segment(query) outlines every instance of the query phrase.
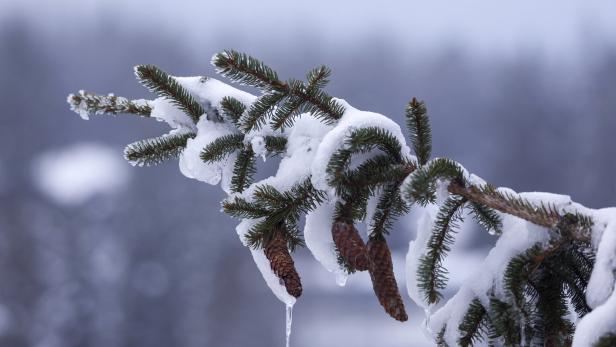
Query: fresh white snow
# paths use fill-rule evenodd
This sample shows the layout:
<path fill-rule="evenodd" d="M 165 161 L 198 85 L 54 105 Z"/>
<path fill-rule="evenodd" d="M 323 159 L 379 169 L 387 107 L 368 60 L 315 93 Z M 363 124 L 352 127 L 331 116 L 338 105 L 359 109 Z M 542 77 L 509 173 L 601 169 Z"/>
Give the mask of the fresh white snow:
<path fill-rule="evenodd" d="M 280 131 L 274 131 L 267 126 L 250 132 L 244 138 L 244 144 L 251 147 L 257 156 L 266 157 L 264 137 L 268 135 L 287 137 L 287 148 L 280 161 L 276 174 L 254 183 L 239 195 L 251 202 L 256 187 L 268 184 L 284 192 L 305 179 L 310 179 L 315 188 L 327 192 L 328 200 L 307 215 L 304 233 L 307 246 L 316 260 L 335 277 L 337 283 L 342 286 L 346 281 L 346 273 L 339 267 L 331 233 L 331 226 L 334 208 L 337 198 L 327 179 L 327 165 L 332 154 L 344 147 L 346 138 L 355 130 L 368 127 L 378 127 L 389 131 L 400 143 L 403 158 L 414 160 L 399 125 L 384 115 L 358 110 L 342 99 L 336 99 L 345 109 L 342 119 L 332 125 L 326 125 L 308 113 L 298 116 L 293 125 Z M 471 301 L 476 297 L 486 306 L 491 295 L 501 298 L 505 297 L 502 277 L 510 260 L 537 243 L 548 243 L 550 231 L 519 218 L 501 213 L 503 230 L 495 245 L 479 266 L 483 269 L 464 278 L 456 278 L 459 289 L 451 298 L 433 306 L 427 305 L 417 285 L 417 271 L 421 257 L 427 252 L 426 248 L 438 209 L 448 196 L 448 180 L 439 180 L 437 186 L 437 203 L 419 209 L 416 239 L 410 242 L 405 265 L 407 291 L 410 298 L 426 311 L 425 330 L 432 338 L 446 325 L 445 340 L 451 345 L 456 345 L 458 336 L 457 328 Z M 569 196 L 538 192 L 518 193 L 502 186 L 498 191 L 513 197 L 521 197 L 538 206 L 542 204 L 551 206 L 562 214 L 579 212 L 591 216 L 595 222 L 592 232 L 592 244 L 597 252 L 596 264 L 588 286 L 587 301 L 594 310 L 579 321 L 573 346 L 589 346 L 605 332 L 616 330 L 616 296 L 614 287 L 616 266 L 616 208 L 593 210 L 572 201 Z M 117 156 L 101 146 L 83 145 L 88 148 L 79 147 L 61 152 L 49 152 L 37 161 L 35 175 L 39 187 L 55 200 L 64 203 L 79 203 L 98 193 L 114 190 L 121 186 L 127 177 L 113 160 Z M 237 132 L 236 126 L 202 116 L 197 124 L 166 99 L 159 98 L 151 102 L 153 117 L 166 122 L 175 131 L 195 131 L 196 138 L 188 140 L 186 148 L 180 156 L 180 170 L 185 176 L 214 185 L 220 183 L 224 191 L 230 194 L 230 181 L 235 155 L 216 163 L 204 163 L 199 156 L 202 149 L 220 136 Z M 205 107 L 219 107 L 223 97 L 232 95 L 248 107 L 257 97 L 214 79 L 201 77 L 175 77 Z M 263 250 L 251 250 L 252 257 L 273 294 L 287 306 L 287 346 L 290 338 L 291 309 L 297 299 L 287 293 L 285 287 L 273 272 Z M 236 228 L 241 241 L 246 245 L 244 236 L 258 220 L 242 220 Z M 486 181 L 460 167 L 468 183 L 478 187 L 484 185 Z M 73 110 L 86 120 L 89 115 L 84 105 L 74 105 Z M 368 209 L 368 216 L 372 213 L 376 199 L 371 199 Z M 356 160 L 369 158 L 374 152 L 356 156 Z M 368 219 L 357 228 L 365 229 Z"/>

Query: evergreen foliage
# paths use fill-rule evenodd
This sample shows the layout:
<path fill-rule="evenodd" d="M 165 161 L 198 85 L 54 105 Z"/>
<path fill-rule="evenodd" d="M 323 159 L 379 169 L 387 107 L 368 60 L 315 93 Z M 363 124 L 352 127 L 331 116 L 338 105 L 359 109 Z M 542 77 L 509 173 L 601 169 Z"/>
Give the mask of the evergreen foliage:
<path fill-rule="evenodd" d="M 149 117 L 151 112 L 151 107 L 148 103 L 137 100 L 130 100 L 126 98 L 116 96 L 112 94 L 104 95 L 98 95 L 93 93 L 89 93 L 82 90 L 75 94 L 70 94 L 68 98 L 68 102 L 73 110 L 84 111 L 88 114 L 104 114 L 108 115 L 129 114 L 145 117 Z"/>
<path fill-rule="evenodd" d="M 275 129 L 291 126 L 295 118 L 301 113 L 308 112 L 327 123 L 332 123 L 340 118 L 345 109 L 330 96 L 321 90 L 327 83 L 331 71 L 323 66 L 312 70 L 307 74 L 308 87 L 301 81 L 292 79 L 286 82 L 280 80 L 277 73 L 271 68 L 259 60 L 248 55 L 231 50 L 227 50 L 214 56 L 212 62 L 217 67 L 218 72 L 236 82 L 261 89 L 265 93 L 250 108 L 242 124 L 244 132 L 261 128 L 271 117 L 271 126 Z"/>
<path fill-rule="evenodd" d="M 246 106 L 241 102 L 235 98 L 228 96 L 224 96 L 221 102 L 221 108 L 222 112 L 227 118 L 229 120 L 234 124 L 239 127 L 240 123 L 240 120 L 246 109 Z"/>
<path fill-rule="evenodd" d="M 277 224 L 282 223 L 286 225 L 288 234 L 287 241 L 290 250 L 294 250 L 296 246 L 302 246 L 303 242 L 297 224 L 301 215 L 311 211 L 322 202 L 326 195 L 313 187 L 309 180 L 297 184 L 287 191 L 281 192 L 269 185 L 258 186 L 253 193 L 251 202 L 237 196 L 231 201 L 223 202 L 223 208 L 226 213 L 241 218 L 248 218 L 261 219 L 246 235 L 246 239 L 250 247 L 259 248 L 268 242 L 271 237 L 271 232 Z M 265 215 L 261 212 L 267 211 Z"/>
<path fill-rule="evenodd" d="M 437 179 L 456 181 L 463 185 L 464 180 L 462 171 L 458 165 L 452 160 L 445 158 L 439 158 L 431 161 L 415 170 L 413 174 L 413 178 L 410 183 L 406 188 L 406 197 L 409 201 L 413 201 L 423 206 L 436 202 L 436 183 Z"/>
<path fill-rule="evenodd" d="M 214 162 L 222 160 L 235 151 L 243 148 L 244 146 L 243 142 L 244 138 L 244 134 L 228 134 L 230 135 L 225 135 L 218 138 L 212 142 L 203 149 L 200 154 L 200 158 L 205 162 Z"/>
<path fill-rule="evenodd" d="M 181 134 L 171 134 L 158 137 L 141 140 L 127 145 L 124 151 L 124 156 L 131 164 L 139 166 L 149 166 L 157 164 L 169 159 L 177 158 L 185 147 L 187 140 L 194 137 L 195 133 L 183 133 Z"/>
<path fill-rule="evenodd" d="M 485 333 L 487 335 L 489 317 L 487 311 L 481 303 L 479 299 L 475 298 L 470 304 L 465 316 L 458 328 L 460 335 L 458 342 L 459 345 L 464 347 L 471 346 L 484 340 Z"/>
<path fill-rule="evenodd" d="M 520 346 L 522 340 L 521 333 L 521 329 L 518 323 L 516 314 L 513 307 L 511 305 L 496 298 L 491 298 L 489 306 L 490 318 L 490 338 L 493 339 L 502 338 L 504 346 Z"/>
<path fill-rule="evenodd" d="M 450 197 L 443 204 L 436 218 L 431 236 L 428 242 L 428 253 L 421 258 L 417 274 L 418 278 L 418 287 L 424 292 L 425 298 L 428 303 L 437 303 L 443 295 L 439 291 L 444 289 L 447 282 L 446 271 L 443 267 L 442 263 L 451 246 L 454 242 L 454 236 L 458 227 L 460 222 L 463 221 L 462 211 L 467 201 L 465 198 L 455 197 Z"/>
<path fill-rule="evenodd" d="M 491 233 L 496 234 L 502 234 L 502 222 L 495 210 L 481 203 L 471 202 L 469 206 L 475 219 L 477 223 L 483 227 Z"/>
<path fill-rule="evenodd" d="M 345 111 L 343 105 L 323 91 L 331 75 L 331 70 L 323 65 L 307 71 L 306 82 L 294 79 L 281 80 L 275 70 L 247 54 L 229 50 L 213 56 L 212 62 L 220 73 L 238 83 L 260 89 L 262 95 L 249 105 L 232 96 L 210 101 L 199 102 L 174 78 L 153 65 L 140 65 L 135 68 L 137 77 L 143 85 L 169 101 L 196 124 L 204 113 L 210 121 L 223 122 L 224 134 L 206 144 L 199 154 L 201 161 L 210 164 L 228 159 L 233 166 L 229 189 L 232 194 L 222 203 L 223 211 L 233 217 L 250 221 L 251 229 L 241 237 L 252 249 L 264 251 L 273 271 L 285 285 L 289 294 L 298 297 L 301 293 L 301 284 L 289 252 L 304 244 L 299 224 L 301 218 L 328 199 L 335 207 L 332 223 L 332 234 L 340 266 L 348 272 L 369 270 L 376 294 L 386 311 L 398 320 L 407 319 L 393 272 L 390 252 L 385 238 L 390 232 L 396 218 L 407 213 L 414 204 L 424 206 L 437 203 L 437 196 L 445 195 L 423 249 L 417 256 L 417 286 L 428 305 L 438 303 L 446 286 L 448 273 L 443 263 L 455 240 L 455 235 L 467 209 L 477 223 L 499 238 L 505 232 L 502 218 L 511 215 L 547 229 L 549 239 L 516 251 L 507 260 L 504 273 L 494 274 L 492 287 L 484 293 L 475 293 L 457 326 L 456 340 L 447 335 L 446 323 L 434 329 L 435 342 L 442 347 L 453 341 L 462 346 L 470 346 L 487 341 L 489 345 L 524 346 L 538 345 L 566 346 L 571 343 L 574 330 L 571 314 L 583 317 L 591 312 L 586 296 L 596 256 L 591 228 L 596 227 L 594 220 L 573 206 L 562 207 L 550 202 L 532 202 L 524 196 L 486 184 L 478 184 L 456 161 L 446 158 L 430 159 L 432 150 L 431 128 L 425 104 L 414 97 L 405 108 L 406 122 L 416 159 L 405 156 L 406 145 L 398 135 L 378 125 L 351 127 L 326 162 L 327 193 L 314 187 L 309 173 L 296 177 L 279 186 L 253 182 L 257 156 L 291 155 L 295 143 L 287 130 L 301 114 L 309 114 L 323 123 L 335 125 Z M 135 165 L 146 166 L 179 156 L 200 128 L 189 125 L 166 135 L 129 144 L 125 150 L 125 158 Z M 147 117 L 153 114 L 151 102 L 81 92 L 68 97 L 71 108 L 86 118 L 87 114 L 132 114 Z M 370 232 L 367 248 L 354 223 L 367 223 Z M 616 335 L 607 333 L 594 345 L 599 347 L 615 345 Z"/>
<path fill-rule="evenodd" d="M 187 90 L 178 83 L 175 79 L 159 68 L 153 65 L 139 65 L 135 67 L 135 73 L 140 82 L 149 89 L 162 97 L 166 98 L 183 111 L 196 123 L 199 119 L 206 111 L 193 97 Z"/>
<path fill-rule="evenodd" d="M 431 130 L 427 114 L 427 110 L 424 102 L 419 101 L 415 98 L 413 98 L 406 108 L 406 118 L 407 126 L 410 132 L 410 139 L 417 157 L 420 165 L 426 164 L 430 158 L 432 149 L 431 138 Z"/>
<path fill-rule="evenodd" d="M 252 148 L 248 147 L 242 150 L 238 153 L 236 161 L 233 170 L 233 175 L 231 181 L 231 188 L 232 192 L 241 192 L 249 186 L 252 182 L 252 178 L 256 171 L 256 162 Z"/>
<path fill-rule="evenodd" d="M 265 137 L 265 147 L 268 152 L 276 154 L 276 153 L 280 153 L 284 152 L 286 148 L 287 140 L 285 137 L 281 136 L 275 136 L 269 135 Z"/>
<path fill-rule="evenodd" d="M 611 347 L 616 346 L 616 334 L 607 334 L 599 339 L 593 346 L 594 347 Z"/>

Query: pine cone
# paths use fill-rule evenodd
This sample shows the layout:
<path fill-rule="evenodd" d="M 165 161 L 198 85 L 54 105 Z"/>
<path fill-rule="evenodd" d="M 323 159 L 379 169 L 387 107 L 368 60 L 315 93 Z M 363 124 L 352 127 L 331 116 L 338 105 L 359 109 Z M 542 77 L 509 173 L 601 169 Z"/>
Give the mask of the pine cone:
<path fill-rule="evenodd" d="M 274 272 L 284 284 L 288 293 L 296 298 L 301 296 L 302 290 L 301 280 L 294 266 L 294 262 L 289 252 L 285 236 L 286 231 L 282 228 L 275 228 L 271 239 L 267 244 L 264 249 L 265 254 L 270 263 L 271 268 Z"/>
<path fill-rule="evenodd" d="M 368 270 L 369 264 L 366 248 L 365 244 L 354 225 L 340 221 L 336 221 L 332 227 L 332 234 L 334 242 L 342 258 L 354 269 L 360 271 Z"/>
<path fill-rule="evenodd" d="M 391 254 L 383 235 L 371 236 L 368 242 L 367 246 L 370 262 L 370 274 L 374 291 L 380 303 L 388 314 L 395 319 L 402 322 L 407 320 L 408 318 L 398 287 L 393 271 L 393 266 L 391 258 Z"/>

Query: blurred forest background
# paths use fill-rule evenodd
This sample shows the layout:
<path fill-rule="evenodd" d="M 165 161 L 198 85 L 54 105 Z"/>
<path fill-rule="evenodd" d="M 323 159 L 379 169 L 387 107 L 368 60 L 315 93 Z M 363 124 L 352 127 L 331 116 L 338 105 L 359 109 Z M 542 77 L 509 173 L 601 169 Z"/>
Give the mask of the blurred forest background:
<path fill-rule="evenodd" d="M 236 222 L 220 212 L 221 189 L 182 177 L 175 161 L 154 168 L 133 168 L 121 159 L 124 144 L 163 133 L 165 124 L 129 117 L 95 117 L 86 123 L 68 109 L 65 96 L 80 89 L 135 98 L 154 97 L 136 82 L 131 68 L 137 64 L 156 64 L 173 75 L 214 75 L 209 61 L 212 54 L 229 47 L 263 59 L 284 77 L 302 77 L 309 68 L 324 63 L 335 71 L 328 91 L 362 109 L 383 113 L 402 123 L 405 104 L 413 96 L 426 100 L 433 124 L 434 154 L 453 158 L 492 183 L 522 191 L 547 191 L 571 195 L 573 199 L 590 207 L 616 206 L 616 5 L 599 1 L 523 1 L 504 6 L 467 0 L 450 4 L 383 3 L 364 7 L 358 3 L 315 1 L 299 4 L 270 1 L 209 3 L 194 1 L 162 3 L 151 1 L 3 1 L 0 5 L 0 281 L 0 347 L 135 346 L 283 346 L 284 308 L 268 289 L 234 230 Z M 306 290 L 294 310 L 293 346 L 429 346 L 421 331 L 422 313 L 407 299 L 411 320 L 403 325 L 386 317 L 374 297 L 366 273 L 353 276 L 345 288 L 336 287 L 333 276 L 321 269 L 306 250 L 299 250 L 296 261 Z M 491 238 L 470 225 L 460 236 L 465 240 L 452 255 L 452 286 L 471 269 Z M 412 215 L 400 221 L 392 239 L 400 287 L 405 287 L 402 261 L 415 228 Z"/>

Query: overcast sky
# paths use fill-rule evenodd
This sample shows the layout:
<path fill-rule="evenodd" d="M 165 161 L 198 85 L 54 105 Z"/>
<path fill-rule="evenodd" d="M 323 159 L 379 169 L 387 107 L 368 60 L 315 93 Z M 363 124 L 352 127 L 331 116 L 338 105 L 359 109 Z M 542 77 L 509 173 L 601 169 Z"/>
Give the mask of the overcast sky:
<path fill-rule="evenodd" d="M 77 29 L 81 25 L 89 25 L 115 17 L 126 25 L 120 30 L 153 30 L 195 40 L 210 40 L 229 35 L 244 38 L 259 46 L 269 40 L 284 42 L 315 36 L 326 44 L 344 44 L 367 38 L 389 39 L 410 50 L 427 47 L 455 44 L 477 52 L 508 54 L 524 49 L 531 49 L 541 54 L 574 57 L 580 57 L 579 43 L 612 41 L 616 40 L 616 2 L 599 0 L 521 1 L 482 1 L 478 0 L 436 1 L 375 1 L 363 3 L 359 1 L 343 0 L 280 1 L 264 0 L 239 1 L 235 0 L 215 1 L 189 0 L 182 1 L 122 0 L 69 0 L 51 1 L 29 0 L 3 0 L 0 4 L 0 20 L 9 17 L 23 17 L 44 28 L 46 33 L 54 35 Z"/>

